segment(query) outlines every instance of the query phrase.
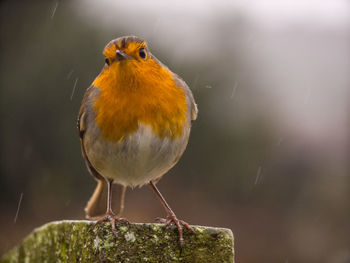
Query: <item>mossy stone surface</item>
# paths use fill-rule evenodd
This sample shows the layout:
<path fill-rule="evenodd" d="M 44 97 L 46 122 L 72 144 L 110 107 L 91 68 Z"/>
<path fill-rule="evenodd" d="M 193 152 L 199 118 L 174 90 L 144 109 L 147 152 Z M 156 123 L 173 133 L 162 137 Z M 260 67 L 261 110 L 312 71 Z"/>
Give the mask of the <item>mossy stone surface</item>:
<path fill-rule="evenodd" d="M 78 262 L 107 262 L 134 263 L 145 262 L 149 263 L 170 262 L 192 262 L 199 263 L 234 262 L 233 237 L 231 230 L 220 228 L 193 226 L 195 234 L 190 233 L 184 229 L 184 245 L 181 252 L 178 242 L 178 235 L 175 227 L 165 227 L 159 224 L 137 224 L 117 223 L 117 233 L 113 234 L 109 223 L 97 225 L 90 221 L 60 221 L 47 224 L 33 231 L 22 243 L 1 258 L 0 263 L 40 263 L 63 262 L 71 263 Z"/>

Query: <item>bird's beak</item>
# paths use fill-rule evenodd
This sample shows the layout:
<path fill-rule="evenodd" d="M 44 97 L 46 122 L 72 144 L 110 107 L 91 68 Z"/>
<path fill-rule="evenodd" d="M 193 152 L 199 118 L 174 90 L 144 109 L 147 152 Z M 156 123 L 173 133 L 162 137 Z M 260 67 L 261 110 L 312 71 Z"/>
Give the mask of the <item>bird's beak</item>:
<path fill-rule="evenodd" d="M 116 61 L 120 61 L 125 60 L 130 58 L 131 57 L 124 52 L 125 51 L 120 50 L 116 50 Z"/>

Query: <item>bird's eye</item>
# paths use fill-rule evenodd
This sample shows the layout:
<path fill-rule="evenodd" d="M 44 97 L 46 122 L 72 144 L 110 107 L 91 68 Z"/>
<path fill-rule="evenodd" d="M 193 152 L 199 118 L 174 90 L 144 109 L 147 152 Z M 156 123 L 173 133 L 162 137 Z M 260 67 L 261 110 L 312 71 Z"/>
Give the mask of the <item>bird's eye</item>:
<path fill-rule="evenodd" d="M 139 51 L 139 56 L 143 59 L 147 58 L 146 57 L 146 52 L 144 48 L 141 48 Z"/>
<path fill-rule="evenodd" d="M 107 57 L 105 60 L 105 62 L 109 67 L 110 62 L 109 64 L 109 59 Z"/>

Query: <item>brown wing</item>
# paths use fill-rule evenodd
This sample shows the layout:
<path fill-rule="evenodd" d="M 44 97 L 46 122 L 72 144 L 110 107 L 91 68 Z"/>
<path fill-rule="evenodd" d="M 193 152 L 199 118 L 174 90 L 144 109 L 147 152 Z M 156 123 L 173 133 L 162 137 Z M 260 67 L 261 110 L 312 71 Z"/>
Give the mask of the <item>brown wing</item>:
<path fill-rule="evenodd" d="M 84 95 L 81 106 L 79 111 L 77 123 L 78 135 L 80 139 L 81 147 L 81 152 L 89 172 L 97 181 L 98 183 L 95 190 L 93 194 L 90 198 L 85 208 L 86 217 L 89 219 L 92 219 L 101 215 L 105 212 L 106 208 L 107 196 L 107 185 L 103 177 L 98 173 L 89 160 L 87 156 L 84 144 L 84 136 L 87 128 L 87 124 L 86 120 L 87 116 L 86 107 L 87 102 L 91 93 L 94 90 L 95 86 L 90 86 Z"/>
<path fill-rule="evenodd" d="M 100 180 L 104 180 L 104 178 L 98 173 L 89 160 L 87 156 L 84 144 L 84 136 L 87 128 L 86 119 L 86 109 L 85 111 L 86 104 L 91 93 L 95 87 L 94 86 L 90 86 L 85 93 L 82 102 L 79 112 L 78 117 L 77 123 L 78 135 L 80 139 L 82 155 L 84 159 L 88 169 L 90 173 L 95 179 Z"/>
<path fill-rule="evenodd" d="M 82 141 L 84 134 L 86 130 L 85 110 L 85 107 L 88 99 L 94 87 L 92 86 L 90 86 L 86 91 L 83 97 L 83 99 L 80 108 L 77 121 L 78 136 L 79 136 Z"/>
<path fill-rule="evenodd" d="M 197 119 L 198 112 L 198 108 L 196 103 L 195 102 L 193 95 L 190 89 L 187 87 L 188 94 L 190 98 L 191 106 L 191 123 L 195 120 Z"/>
<path fill-rule="evenodd" d="M 186 93 L 189 100 L 189 107 L 191 119 L 191 123 L 193 123 L 193 121 L 197 119 L 198 111 L 197 105 L 195 102 L 192 92 L 183 79 L 176 74 L 173 74 L 174 79 L 177 85 L 185 90 Z"/>

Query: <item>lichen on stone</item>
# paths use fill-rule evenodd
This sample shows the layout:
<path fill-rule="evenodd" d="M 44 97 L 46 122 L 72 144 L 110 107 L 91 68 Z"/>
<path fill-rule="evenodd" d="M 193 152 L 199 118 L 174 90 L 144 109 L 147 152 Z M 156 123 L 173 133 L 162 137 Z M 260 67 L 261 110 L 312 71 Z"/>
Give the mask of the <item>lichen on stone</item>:
<path fill-rule="evenodd" d="M 234 262 L 233 238 L 232 233 L 229 229 L 193 226 L 195 234 L 190 233 L 184 229 L 184 247 L 180 250 L 177 231 L 176 227 L 168 227 L 158 224 L 139 224 L 117 223 L 115 235 L 111 230 L 110 224 L 101 224 L 97 225 L 93 222 L 87 221 L 61 221 L 47 224 L 35 230 L 22 243 L 1 258 L 0 263 L 18 263 L 73 262 L 145 262 L 149 263 L 162 262 L 191 262 L 202 263 Z"/>

